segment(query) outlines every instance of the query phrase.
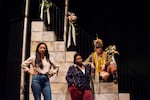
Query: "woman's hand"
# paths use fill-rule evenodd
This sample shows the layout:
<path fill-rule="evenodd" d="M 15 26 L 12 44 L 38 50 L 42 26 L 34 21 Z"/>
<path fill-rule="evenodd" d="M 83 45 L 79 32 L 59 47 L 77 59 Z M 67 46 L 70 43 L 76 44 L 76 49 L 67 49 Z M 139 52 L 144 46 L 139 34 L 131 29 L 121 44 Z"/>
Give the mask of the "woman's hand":
<path fill-rule="evenodd" d="M 54 72 L 52 72 L 48 74 L 48 76 L 49 78 L 53 76 L 53 75 L 57 73 Z"/>
<path fill-rule="evenodd" d="M 37 75 L 38 73 L 33 70 L 34 69 L 29 69 L 27 72 L 32 75 Z"/>
<path fill-rule="evenodd" d="M 51 70 L 50 71 L 48 74 L 49 78 L 56 74 L 57 75 L 58 75 L 59 69 L 60 68 L 56 68 Z"/>
<path fill-rule="evenodd" d="M 95 65 L 92 63 L 91 62 L 91 66 L 94 70 L 95 69 Z"/>

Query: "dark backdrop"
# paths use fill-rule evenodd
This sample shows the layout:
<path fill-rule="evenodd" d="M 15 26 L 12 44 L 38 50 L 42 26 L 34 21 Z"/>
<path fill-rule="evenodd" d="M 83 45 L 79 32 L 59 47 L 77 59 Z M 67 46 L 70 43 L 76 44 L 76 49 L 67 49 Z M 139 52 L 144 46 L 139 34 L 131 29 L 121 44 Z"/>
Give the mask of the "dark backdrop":
<path fill-rule="evenodd" d="M 149 35 L 150 29 L 149 31 L 150 24 L 149 26 L 149 21 L 150 16 L 149 15 L 150 11 L 147 9 L 149 8 L 148 3 L 141 0 L 137 1 L 131 0 L 125 2 L 115 1 L 99 1 L 99 2 L 95 0 L 95 3 L 88 0 L 84 2 L 80 0 L 77 0 L 70 2 L 70 10 L 75 11 L 79 17 L 78 22 L 81 26 L 85 28 L 91 35 L 91 36 L 95 37 L 95 33 L 97 33 L 101 36 L 104 41 L 106 45 L 111 44 L 116 44 L 120 53 L 120 56 L 118 56 L 119 66 L 119 92 L 130 92 L 131 96 L 131 100 L 149 100 L 150 81 L 149 64 L 150 61 L 149 56 L 150 56 L 149 51 Z M 1 13 L 2 11 L 1 18 L 1 50 L 1 69 L 0 78 L 1 82 L 0 89 L 1 89 L 0 100 L 7 100 L 11 99 L 15 100 L 19 100 L 20 84 L 20 69 L 22 49 L 23 22 L 24 20 L 24 1 L 18 0 L 14 0 L 16 1 L 10 0 L 12 1 L 5 1 L 1 3 Z M 29 55 L 29 41 L 27 41 L 26 55 Z M 35 19 L 35 14 L 31 15 L 29 20 Z M 32 3 L 32 7 L 36 5 L 36 3 Z M 31 11 L 33 14 L 35 7 Z M 60 2 L 56 2 L 61 6 Z M 28 38 L 31 36 L 28 34 Z M 58 1 L 60 0 L 55 0 Z"/>

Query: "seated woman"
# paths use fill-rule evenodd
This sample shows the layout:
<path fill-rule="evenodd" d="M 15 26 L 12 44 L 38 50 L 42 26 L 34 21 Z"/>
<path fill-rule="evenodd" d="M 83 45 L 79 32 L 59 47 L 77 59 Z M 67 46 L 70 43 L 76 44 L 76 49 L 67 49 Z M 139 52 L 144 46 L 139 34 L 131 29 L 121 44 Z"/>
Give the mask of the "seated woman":
<path fill-rule="evenodd" d="M 112 55 L 110 52 L 107 52 L 111 49 L 108 48 L 104 50 L 103 49 L 103 43 L 101 39 L 96 39 L 94 43 L 94 52 L 90 54 L 88 58 L 83 62 L 86 63 L 93 63 L 95 66 L 95 80 L 98 81 L 98 78 L 100 82 L 107 82 L 111 75 L 113 78 L 114 83 L 117 83 L 118 76 L 117 75 L 117 68 L 115 60 L 113 54 L 114 56 L 114 52 Z"/>

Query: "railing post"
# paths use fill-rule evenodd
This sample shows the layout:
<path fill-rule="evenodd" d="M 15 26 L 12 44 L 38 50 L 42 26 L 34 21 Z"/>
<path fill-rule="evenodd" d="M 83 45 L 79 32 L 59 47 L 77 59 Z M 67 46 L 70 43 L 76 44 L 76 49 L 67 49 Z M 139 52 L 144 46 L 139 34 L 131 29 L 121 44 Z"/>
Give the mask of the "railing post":
<path fill-rule="evenodd" d="M 66 40 L 67 28 L 67 21 L 68 9 L 68 0 L 65 0 L 65 9 L 64 22 L 64 37 L 63 35 L 64 39 L 65 45 L 66 47 Z"/>
<path fill-rule="evenodd" d="M 22 61 L 24 61 L 25 57 L 26 52 L 25 54 L 26 50 L 26 42 L 27 30 L 27 26 L 28 16 L 28 12 L 29 0 L 24 0 L 26 1 L 25 4 L 26 2 L 25 8 L 25 12 L 24 21 L 24 25 L 23 36 L 22 49 Z M 23 76 L 25 76 L 23 71 L 21 67 L 20 70 L 21 68 L 21 73 L 20 86 L 20 100 L 24 100 L 25 96 L 24 98 L 24 87 L 25 89 L 24 84 L 25 86 L 24 79 L 25 77 Z"/>

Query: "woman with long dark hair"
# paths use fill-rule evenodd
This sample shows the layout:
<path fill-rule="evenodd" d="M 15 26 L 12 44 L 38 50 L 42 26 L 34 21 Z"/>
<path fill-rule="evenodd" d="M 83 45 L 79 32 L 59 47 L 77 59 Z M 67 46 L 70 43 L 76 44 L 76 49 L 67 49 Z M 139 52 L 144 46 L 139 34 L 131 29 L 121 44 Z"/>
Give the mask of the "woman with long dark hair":
<path fill-rule="evenodd" d="M 52 100 L 51 91 L 50 83 L 49 78 L 53 76 L 53 75 L 58 73 L 59 67 L 59 66 L 53 59 L 50 55 L 49 56 L 48 49 L 46 43 L 42 42 L 38 44 L 36 48 L 35 55 L 30 56 L 30 57 L 23 62 L 22 63 L 21 65 L 23 70 L 28 73 L 32 75 L 32 80 L 31 87 L 33 94 L 35 100 L 41 100 L 41 93 L 43 94 L 44 98 L 44 100 Z M 50 70 L 52 67 L 53 66 L 55 70 L 54 71 L 50 73 Z M 31 65 L 31 68 L 27 67 L 30 65 Z"/>

